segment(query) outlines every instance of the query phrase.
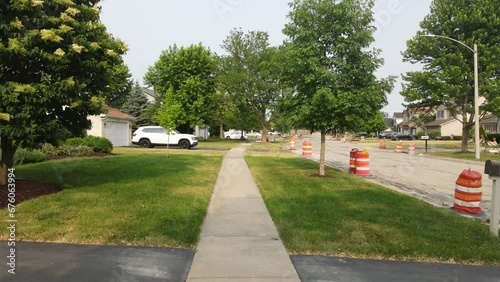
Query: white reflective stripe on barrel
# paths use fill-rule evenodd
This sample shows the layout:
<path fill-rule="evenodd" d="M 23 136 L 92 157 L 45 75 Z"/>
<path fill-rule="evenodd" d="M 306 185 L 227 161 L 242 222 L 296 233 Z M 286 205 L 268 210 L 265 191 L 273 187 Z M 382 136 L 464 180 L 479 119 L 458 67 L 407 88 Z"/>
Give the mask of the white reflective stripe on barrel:
<path fill-rule="evenodd" d="M 480 201 L 471 202 L 467 202 L 456 199 L 455 198 L 454 203 L 457 205 L 461 206 L 474 208 L 476 207 L 480 207 Z"/>
<path fill-rule="evenodd" d="M 469 193 L 473 194 L 482 193 L 482 191 L 481 187 L 477 188 L 470 188 L 466 187 L 456 184 L 456 188 L 455 189 L 460 191 L 462 192 Z"/>

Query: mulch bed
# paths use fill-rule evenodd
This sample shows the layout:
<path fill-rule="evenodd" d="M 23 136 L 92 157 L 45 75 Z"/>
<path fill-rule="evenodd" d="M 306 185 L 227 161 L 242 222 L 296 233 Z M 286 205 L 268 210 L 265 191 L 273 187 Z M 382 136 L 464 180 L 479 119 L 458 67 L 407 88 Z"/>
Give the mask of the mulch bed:
<path fill-rule="evenodd" d="M 41 196 L 56 193 L 62 190 L 59 186 L 51 184 L 37 182 L 35 181 L 20 180 L 16 179 L 15 186 L 15 203 L 16 205 L 24 201 L 35 198 Z M 8 204 L 8 185 L 0 185 L 0 208 L 5 208 Z M 104 157 L 114 155 L 109 153 L 104 153 L 100 152 L 93 155 L 72 157 L 66 156 L 52 156 L 48 158 L 49 160 L 69 158 L 94 157 Z"/>
<path fill-rule="evenodd" d="M 61 189 L 56 185 L 24 180 L 16 180 L 15 185 L 15 203 L 16 205 L 26 200 L 32 199 L 40 196 L 47 195 L 61 191 Z M 0 185 L 0 208 L 4 208 L 7 207 L 8 201 L 8 192 L 7 185 Z"/>

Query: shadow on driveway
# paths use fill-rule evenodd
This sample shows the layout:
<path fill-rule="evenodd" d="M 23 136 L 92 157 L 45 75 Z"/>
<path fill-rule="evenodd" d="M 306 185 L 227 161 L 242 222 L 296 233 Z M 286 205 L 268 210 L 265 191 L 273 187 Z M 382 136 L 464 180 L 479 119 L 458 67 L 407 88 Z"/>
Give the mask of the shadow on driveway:
<path fill-rule="evenodd" d="M 8 247 L 6 241 L 1 241 L 0 254 L 0 281 L 7 282 L 45 282 L 49 281 L 54 282 L 123 282 L 142 281 L 146 282 L 167 281 L 185 281 L 194 256 L 194 251 L 182 249 L 126 246 L 99 246 L 26 242 L 16 242 L 16 260 L 15 275 L 8 273 L 9 266 L 7 264 Z"/>

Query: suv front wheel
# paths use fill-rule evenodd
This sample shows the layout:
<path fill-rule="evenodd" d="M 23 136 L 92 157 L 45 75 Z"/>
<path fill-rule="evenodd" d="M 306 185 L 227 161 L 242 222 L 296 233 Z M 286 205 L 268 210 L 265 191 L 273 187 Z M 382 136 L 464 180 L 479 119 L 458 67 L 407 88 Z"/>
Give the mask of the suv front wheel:
<path fill-rule="evenodd" d="M 190 149 L 191 145 L 190 147 L 190 144 L 188 140 L 181 140 L 179 143 L 179 147 L 182 149 Z"/>

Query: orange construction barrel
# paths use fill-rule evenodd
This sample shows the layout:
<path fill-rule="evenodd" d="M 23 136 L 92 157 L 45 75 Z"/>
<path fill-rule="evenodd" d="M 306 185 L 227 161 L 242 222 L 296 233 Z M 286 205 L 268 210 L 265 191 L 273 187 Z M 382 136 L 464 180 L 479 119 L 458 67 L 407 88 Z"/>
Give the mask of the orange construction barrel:
<path fill-rule="evenodd" d="M 369 158 L 369 154 L 367 150 L 363 150 L 365 151 L 358 151 L 356 154 L 356 159 L 355 163 L 356 169 L 356 175 L 361 176 L 370 176 L 370 172 L 369 163 L 370 163 Z"/>
<path fill-rule="evenodd" d="M 379 148 L 382 149 L 386 149 L 386 143 L 384 138 L 381 138 L 380 140 L 380 144 Z"/>
<path fill-rule="evenodd" d="M 481 214 L 482 212 L 480 205 L 482 198 L 482 174 L 478 172 L 469 169 L 463 171 L 460 175 L 456 182 L 455 191 L 455 198 L 453 208 L 455 211 L 464 213 L 469 214 Z"/>
<path fill-rule="evenodd" d="M 402 141 L 398 141 L 396 145 L 396 153 L 403 153 L 403 146 Z"/>
<path fill-rule="evenodd" d="M 355 174 L 356 172 L 356 154 L 359 150 L 357 148 L 353 148 L 350 152 L 349 172 L 350 173 Z"/>
<path fill-rule="evenodd" d="M 308 141 L 304 141 L 302 144 L 302 155 L 305 156 L 312 156 L 312 143 Z"/>

